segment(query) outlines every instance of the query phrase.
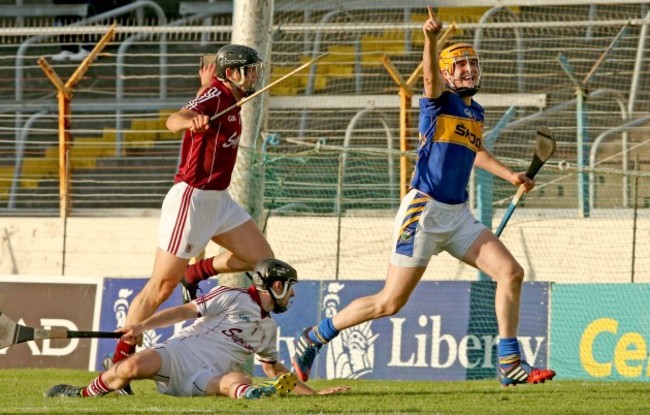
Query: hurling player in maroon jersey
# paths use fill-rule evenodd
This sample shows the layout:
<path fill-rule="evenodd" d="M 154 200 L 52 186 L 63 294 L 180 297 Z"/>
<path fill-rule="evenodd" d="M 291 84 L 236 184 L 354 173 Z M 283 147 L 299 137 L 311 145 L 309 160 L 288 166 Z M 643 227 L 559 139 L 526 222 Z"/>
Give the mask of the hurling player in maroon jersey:
<path fill-rule="evenodd" d="M 158 235 L 158 246 L 152 275 L 143 289 L 132 301 L 126 319 L 126 325 L 134 325 L 150 317 L 170 295 L 182 279 L 191 258 L 200 254 L 211 240 L 226 250 L 216 257 L 200 261 L 190 270 L 197 270 L 206 277 L 225 272 L 238 272 L 252 270 L 259 261 L 274 257 L 274 253 L 255 223 L 244 209 L 231 199 L 228 189 L 236 160 L 241 132 L 240 108 L 233 105 L 256 90 L 261 83 L 263 63 L 255 49 L 241 45 L 228 45 L 221 48 L 216 55 L 214 76 L 209 76 L 209 83 L 204 78 L 198 95 L 177 112 L 169 116 L 166 125 L 173 132 L 184 131 L 179 167 L 175 176 L 175 183 L 166 196 L 162 206 Z M 135 345 L 119 340 L 111 363 L 116 363 L 135 351 Z M 212 116 L 232 106 L 231 110 L 211 121 Z"/>

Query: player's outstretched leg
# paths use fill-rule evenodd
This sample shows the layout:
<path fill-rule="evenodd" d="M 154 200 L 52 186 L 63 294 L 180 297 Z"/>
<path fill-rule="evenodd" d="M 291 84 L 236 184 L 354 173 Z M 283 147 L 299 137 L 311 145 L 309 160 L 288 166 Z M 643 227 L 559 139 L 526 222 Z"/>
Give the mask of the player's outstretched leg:
<path fill-rule="evenodd" d="M 548 369 L 541 369 L 532 367 L 518 356 L 511 356 L 511 358 L 500 358 L 499 375 L 499 380 L 503 386 L 514 386 L 518 384 L 530 383 L 531 384 L 543 383 L 552 380 L 556 375 L 555 371 Z"/>
<path fill-rule="evenodd" d="M 108 370 L 113 364 L 113 356 L 114 355 L 110 354 L 106 356 L 105 356 L 102 362 L 102 367 L 103 365 L 104 370 Z M 134 393 L 129 383 L 121 389 L 114 391 L 118 394 L 123 395 L 134 395 Z"/>
<path fill-rule="evenodd" d="M 295 350 L 294 356 L 292 358 L 292 365 L 299 379 L 304 382 L 308 381 L 310 372 L 316 357 L 322 345 L 315 342 L 308 336 L 313 327 L 308 327 L 301 332 L 294 340 Z"/>
<path fill-rule="evenodd" d="M 82 393 L 83 387 L 78 387 L 70 385 L 63 384 L 59 384 L 52 387 L 44 392 L 44 397 L 83 397 Z"/>
<path fill-rule="evenodd" d="M 274 395 L 283 396 L 291 392 L 297 384 L 297 379 L 295 375 L 291 373 L 286 373 L 280 376 L 279 376 L 272 380 L 262 382 L 251 385 L 249 389 L 245 392 L 244 397 L 246 399 L 257 399 Z"/>

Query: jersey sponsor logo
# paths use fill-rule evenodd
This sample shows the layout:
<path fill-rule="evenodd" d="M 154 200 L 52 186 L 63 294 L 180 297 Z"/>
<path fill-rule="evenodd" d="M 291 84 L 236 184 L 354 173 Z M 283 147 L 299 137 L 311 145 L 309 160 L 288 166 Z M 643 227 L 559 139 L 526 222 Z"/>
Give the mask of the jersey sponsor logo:
<path fill-rule="evenodd" d="M 222 334 L 231 339 L 234 343 L 239 345 L 255 353 L 257 352 L 257 349 L 251 345 L 245 340 L 238 335 L 238 333 L 242 333 L 244 331 L 241 329 L 235 328 L 231 328 L 227 330 L 222 330 Z"/>
<path fill-rule="evenodd" d="M 227 117 L 228 121 L 233 122 L 235 122 L 237 120 L 237 116 L 235 115 L 230 115 Z"/>
<path fill-rule="evenodd" d="M 475 120 L 464 118 L 460 118 L 444 114 L 439 116 L 436 128 L 434 134 L 434 141 L 443 142 L 447 142 L 462 145 L 476 152 L 482 147 L 482 136 L 483 124 Z"/>
<path fill-rule="evenodd" d="M 229 137 L 222 147 L 225 148 L 234 147 L 232 148 L 237 147 L 241 137 L 235 133 Z"/>
<path fill-rule="evenodd" d="M 457 135 L 466 138 L 471 144 L 475 144 L 477 148 L 481 148 L 481 137 L 471 131 L 470 127 L 469 127 L 462 123 L 456 124 L 455 133 Z"/>

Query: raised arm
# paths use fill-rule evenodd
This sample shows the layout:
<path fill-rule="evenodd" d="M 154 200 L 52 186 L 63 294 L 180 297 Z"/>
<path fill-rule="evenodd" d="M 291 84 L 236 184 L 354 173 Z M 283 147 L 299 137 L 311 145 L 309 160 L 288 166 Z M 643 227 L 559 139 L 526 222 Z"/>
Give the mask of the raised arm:
<path fill-rule="evenodd" d="M 212 79 L 214 76 L 216 69 L 216 63 L 210 63 L 201 67 L 199 71 L 199 75 L 201 84 L 199 91 L 197 92 L 197 96 L 201 95 L 206 89 L 210 87 L 212 83 Z"/>
<path fill-rule="evenodd" d="M 445 91 L 445 82 L 440 72 L 438 56 L 439 53 L 437 44 L 438 36 L 442 29 L 442 22 L 435 17 L 429 5 L 428 10 L 430 18 L 423 24 L 423 29 L 425 40 L 423 54 L 423 70 L 424 96 L 430 98 L 437 98 Z"/>

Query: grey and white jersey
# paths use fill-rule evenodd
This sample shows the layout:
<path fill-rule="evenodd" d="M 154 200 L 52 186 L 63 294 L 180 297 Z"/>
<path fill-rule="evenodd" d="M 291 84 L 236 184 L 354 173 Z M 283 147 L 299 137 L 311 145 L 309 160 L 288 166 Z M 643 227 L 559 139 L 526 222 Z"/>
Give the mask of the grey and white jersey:
<path fill-rule="evenodd" d="M 194 300 L 199 318 L 191 325 L 183 329 L 165 342 L 181 342 L 195 358 L 212 367 L 228 367 L 234 369 L 242 365 L 251 353 L 257 354 L 261 361 L 272 363 L 278 361 L 277 336 L 277 324 L 259 305 L 259 294 L 255 288 L 241 289 L 221 286 L 217 286 L 205 295 Z"/>

